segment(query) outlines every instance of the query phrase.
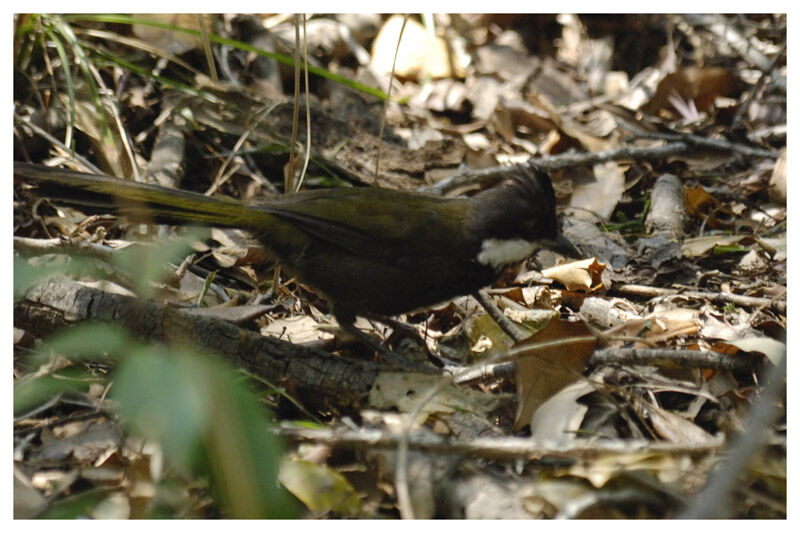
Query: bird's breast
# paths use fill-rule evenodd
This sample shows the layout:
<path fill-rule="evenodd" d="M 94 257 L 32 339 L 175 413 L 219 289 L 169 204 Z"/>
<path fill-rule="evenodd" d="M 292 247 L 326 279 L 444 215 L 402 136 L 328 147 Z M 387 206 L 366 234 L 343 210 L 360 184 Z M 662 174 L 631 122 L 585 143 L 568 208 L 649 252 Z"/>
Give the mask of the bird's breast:
<path fill-rule="evenodd" d="M 482 241 L 480 251 L 477 257 L 478 262 L 484 265 L 489 266 L 497 270 L 509 265 L 520 262 L 530 256 L 537 249 L 537 243 L 520 238 L 510 239 L 505 239 L 487 238 Z"/>

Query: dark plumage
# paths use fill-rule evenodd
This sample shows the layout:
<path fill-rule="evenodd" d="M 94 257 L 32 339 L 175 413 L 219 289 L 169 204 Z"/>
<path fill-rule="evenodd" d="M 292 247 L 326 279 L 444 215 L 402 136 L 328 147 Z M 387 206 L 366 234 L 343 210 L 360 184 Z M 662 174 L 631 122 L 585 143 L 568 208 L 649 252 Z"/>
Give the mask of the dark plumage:
<path fill-rule="evenodd" d="M 209 197 L 194 193 L 37 165 L 14 163 L 16 180 L 45 196 L 74 205 L 112 211 L 131 218 L 173 224 L 194 224 L 245 229 L 295 277 L 330 301 L 339 324 L 350 331 L 356 315 L 388 317 L 473 292 L 491 283 L 505 266 L 523 260 L 539 245 L 564 245 L 558 234 L 553 190 L 548 175 L 533 165 L 522 166 L 497 186 L 467 198 L 447 198 L 375 188 L 343 188 L 308 191 L 247 203 L 226 197 Z"/>

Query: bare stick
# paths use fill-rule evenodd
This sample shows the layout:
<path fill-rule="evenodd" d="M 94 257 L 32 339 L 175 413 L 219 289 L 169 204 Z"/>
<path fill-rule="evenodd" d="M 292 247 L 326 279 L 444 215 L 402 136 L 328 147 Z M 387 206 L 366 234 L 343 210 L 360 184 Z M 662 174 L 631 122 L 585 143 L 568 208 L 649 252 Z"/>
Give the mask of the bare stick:
<path fill-rule="evenodd" d="M 506 334 L 508 334 L 515 342 L 520 342 L 528 337 L 510 321 L 494 303 L 489 295 L 483 289 L 476 293 L 475 297 L 490 316 Z"/>
<path fill-rule="evenodd" d="M 448 439 L 423 430 L 409 436 L 408 445 L 411 450 L 443 454 L 454 454 L 498 460 L 537 459 L 544 457 L 557 457 L 582 459 L 639 453 L 670 454 L 677 453 L 700 454 L 718 450 L 724 442 L 723 437 L 716 437 L 705 442 L 687 445 L 639 440 L 611 441 L 588 441 L 569 446 L 551 447 L 538 443 L 527 437 L 481 437 L 468 440 Z M 306 428 L 288 424 L 281 425 L 278 431 L 281 436 L 294 441 L 319 443 L 341 448 L 356 449 L 397 449 L 401 436 L 383 430 L 363 428 L 354 429 Z"/>
<path fill-rule="evenodd" d="M 703 148 L 733 152 L 747 156 L 771 159 L 776 159 L 780 154 L 760 148 L 740 143 L 733 142 L 724 138 L 714 138 L 685 133 L 678 133 L 642 132 L 635 135 L 636 138 L 647 138 L 664 140 L 670 142 L 685 142 L 698 147 Z"/>
<path fill-rule="evenodd" d="M 596 351 L 589 359 L 589 365 L 594 366 L 618 364 L 656 366 L 662 368 L 691 368 L 725 370 L 741 372 L 755 371 L 761 365 L 761 359 L 757 357 L 736 356 L 732 357 L 714 352 L 702 350 L 638 348 L 611 348 Z"/>
<path fill-rule="evenodd" d="M 786 312 L 786 299 L 756 297 L 726 293 L 688 290 L 688 291 L 666 288 L 662 288 L 631 284 L 624 284 L 612 287 L 612 291 L 625 294 L 646 297 L 682 296 L 687 298 L 707 300 L 719 304 L 732 304 L 747 307 L 769 307 L 781 313 Z"/>
<path fill-rule="evenodd" d="M 534 163 L 546 171 L 570 167 L 602 163 L 610 161 L 627 160 L 661 159 L 677 155 L 689 153 L 697 150 L 696 146 L 683 142 L 676 142 L 659 146 L 649 147 L 625 147 L 592 153 L 567 153 L 544 158 L 533 158 L 529 161 Z M 462 185 L 485 180 L 501 178 L 516 168 L 512 165 L 472 170 L 444 179 L 431 186 L 422 188 L 419 190 L 437 194 L 442 194 L 447 191 Z"/>

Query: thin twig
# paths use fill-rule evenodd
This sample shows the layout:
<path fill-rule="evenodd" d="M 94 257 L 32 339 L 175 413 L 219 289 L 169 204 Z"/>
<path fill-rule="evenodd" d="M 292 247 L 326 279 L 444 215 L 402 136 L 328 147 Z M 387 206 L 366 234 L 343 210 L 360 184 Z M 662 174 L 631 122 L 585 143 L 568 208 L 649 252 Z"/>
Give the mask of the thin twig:
<path fill-rule="evenodd" d="M 381 156 L 382 141 L 388 108 L 391 96 L 392 82 L 394 75 L 397 57 L 403 33 L 410 15 L 411 14 L 406 14 L 404 17 L 399 34 L 398 41 L 394 56 L 392 68 L 390 75 L 386 96 L 384 103 L 380 126 L 377 141 L 378 144 L 377 149 L 373 184 L 377 186 L 378 180 L 379 167 Z"/>
<path fill-rule="evenodd" d="M 592 366 L 615 364 L 655 366 L 662 368 L 685 368 L 726 370 L 738 372 L 748 372 L 756 370 L 761 365 L 761 359 L 757 357 L 750 357 L 739 355 L 732 357 L 714 352 L 702 350 L 638 348 L 610 348 L 596 351 L 589 359 L 588 364 Z"/>
<path fill-rule="evenodd" d="M 644 138 L 664 140 L 670 142 L 685 142 L 696 146 L 715 150 L 719 150 L 739 153 L 746 156 L 776 159 L 780 154 L 745 144 L 733 142 L 723 138 L 712 138 L 686 133 L 641 132 L 634 135 L 634 138 Z"/>
<path fill-rule="evenodd" d="M 294 191 L 294 167 L 295 151 L 299 118 L 300 62 L 300 32 L 298 19 L 300 15 L 295 15 L 294 26 L 295 24 L 295 41 L 294 64 L 294 87 L 292 128 L 290 142 L 290 152 L 287 172 L 285 178 L 285 192 L 288 193 Z"/>
<path fill-rule="evenodd" d="M 456 371 L 453 382 L 460 385 L 465 385 L 477 382 L 486 382 L 498 380 L 512 376 L 515 370 L 516 366 L 515 362 L 505 362 L 501 363 L 492 363 L 476 365 Z"/>
<path fill-rule="evenodd" d="M 304 81 L 306 112 L 306 146 L 302 171 L 295 190 L 299 190 L 305 178 L 310 159 L 311 145 L 311 118 L 310 95 L 308 68 L 309 63 L 308 52 L 308 45 L 306 25 L 306 15 L 302 14 L 303 28 L 304 69 Z"/>
<path fill-rule="evenodd" d="M 97 173 L 102 173 L 102 171 L 88 160 L 76 153 L 72 153 L 71 149 L 59 140 L 27 118 L 18 115 L 15 110 L 14 115 L 14 121 L 24 127 L 30 128 L 35 133 L 43 138 L 53 145 L 59 148 L 65 153 L 69 154 L 76 161 L 83 165 L 86 171 Z"/>
<path fill-rule="evenodd" d="M 742 118 L 749 108 L 756 96 L 761 90 L 780 60 L 784 57 L 787 49 L 786 41 L 784 42 L 781 49 L 774 57 L 768 69 L 761 71 L 761 75 L 752 88 L 745 99 L 737 110 L 732 121 L 728 131 L 734 130 L 739 124 Z"/>
<path fill-rule="evenodd" d="M 663 288 L 632 284 L 624 284 L 611 287 L 611 291 L 629 295 L 648 297 L 682 296 L 687 298 L 707 300 L 719 304 L 732 304 L 747 307 L 756 307 L 767 306 L 781 313 L 786 312 L 786 300 L 777 298 L 764 298 L 726 293 L 698 291 L 694 290 L 687 291 L 668 288 Z"/>
<path fill-rule="evenodd" d="M 492 319 L 497 323 L 500 328 L 516 342 L 520 342 L 524 340 L 528 337 L 509 319 L 502 312 L 494 303 L 485 290 L 480 290 L 475 295 L 476 298 Z"/>
<path fill-rule="evenodd" d="M 275 102 L 261 110 L 257 113 L 252 121 L 248 120 L 248 124 L 241 134 L 218 170 L 211 185 L 204 194 L 209 195 L 214 194 L 224 182 L 223 177 L 230 163 L 239 153 L 243 145 L 258 127 L 260 127 L 263 121 L 277 106 L 279 102 Z"/>
<path fill-rule="evenodd" d="M 557 457 L 584 460 L 599 457 L 636 453 L 671 454 L 701 454 L 718 450 L 725 440 L 722 436 L 701 443 L 679 444 L 646 440 L 593 440 L 579 441 L 573 446 L 546 446 L 527 437 L 481 437 L 468 440 L 450 439 L 427 432 L 419 432 L 408 437 L 408 449 L 427 453 L 454 454 L 498 460 L 531 460 L 546 457 Z M 353 449 L 398 449 L 401 436 L 384 430 L 364 428 L 352 429 L 309 428 L 286 424 L 276 430 L 283 437 L 296 441 L 314 442 L 340 448 Z"/>
<path fill-rule="evenodd" d="M 428 403 L 453 382 L 453 375 L 446 375 L 423 396 L 411 412 L 407 414 L 406 419 L 401 431 L 397 449 L 397 463 L 395 471 L 395 484 L 400 514 L 403 519 L 414 519 L 414 512 L 410 496 L 407 473 L 408 469 L 408 460 L 409 442 L 411 435 L 411 429 L 415 421 L 422 410 Z"/>
<path fill-rule="evenodd" d="M 590 153 L 568 153 L 542 158 L 532 158 L 527 162 L 519 164 L 524 166 L 532 162 L 546 171 L 571 167 L 603 163 L 611 161 L 628 160 L 661 159 L 696 151 L 697 147 L 685 142 L 676 142 L 658 146 L 644 147 L 627 147 Z M 442 194 L 447 191 L 464 185 L 485 180 L 501 178 L 516 170 L 516 165 L 510 165 L 471 170 L 447 178 L 427 187 L 420 188 L 421 191 L 437 194 Z"/>
<path fill-rule="evenodd" d="M 202 47 L 207 63 L 211 80 L 215 82 L 219 81 L 219 77 L 216 70 L 216 65 L 209 38 L 209 35 L 206 18 L 206 14 L 198 14 L 197 17 L 200 27 Z"/>

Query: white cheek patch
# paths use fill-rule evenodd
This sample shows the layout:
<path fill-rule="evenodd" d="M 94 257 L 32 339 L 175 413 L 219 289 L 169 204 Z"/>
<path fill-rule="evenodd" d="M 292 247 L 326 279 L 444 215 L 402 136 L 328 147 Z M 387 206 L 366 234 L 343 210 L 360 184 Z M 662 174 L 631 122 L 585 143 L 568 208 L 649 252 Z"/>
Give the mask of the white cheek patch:
<path fill-rule="evenodd" d="M 519 262 L 531 255 L 538 247 L 536 242 L 527 241 L 523 239 L 512 239 L 508 240 L 496 239 L 487 239 L 482 242 L 480 254 L 476 257 L 479 263 L 497 268 Z"/>

